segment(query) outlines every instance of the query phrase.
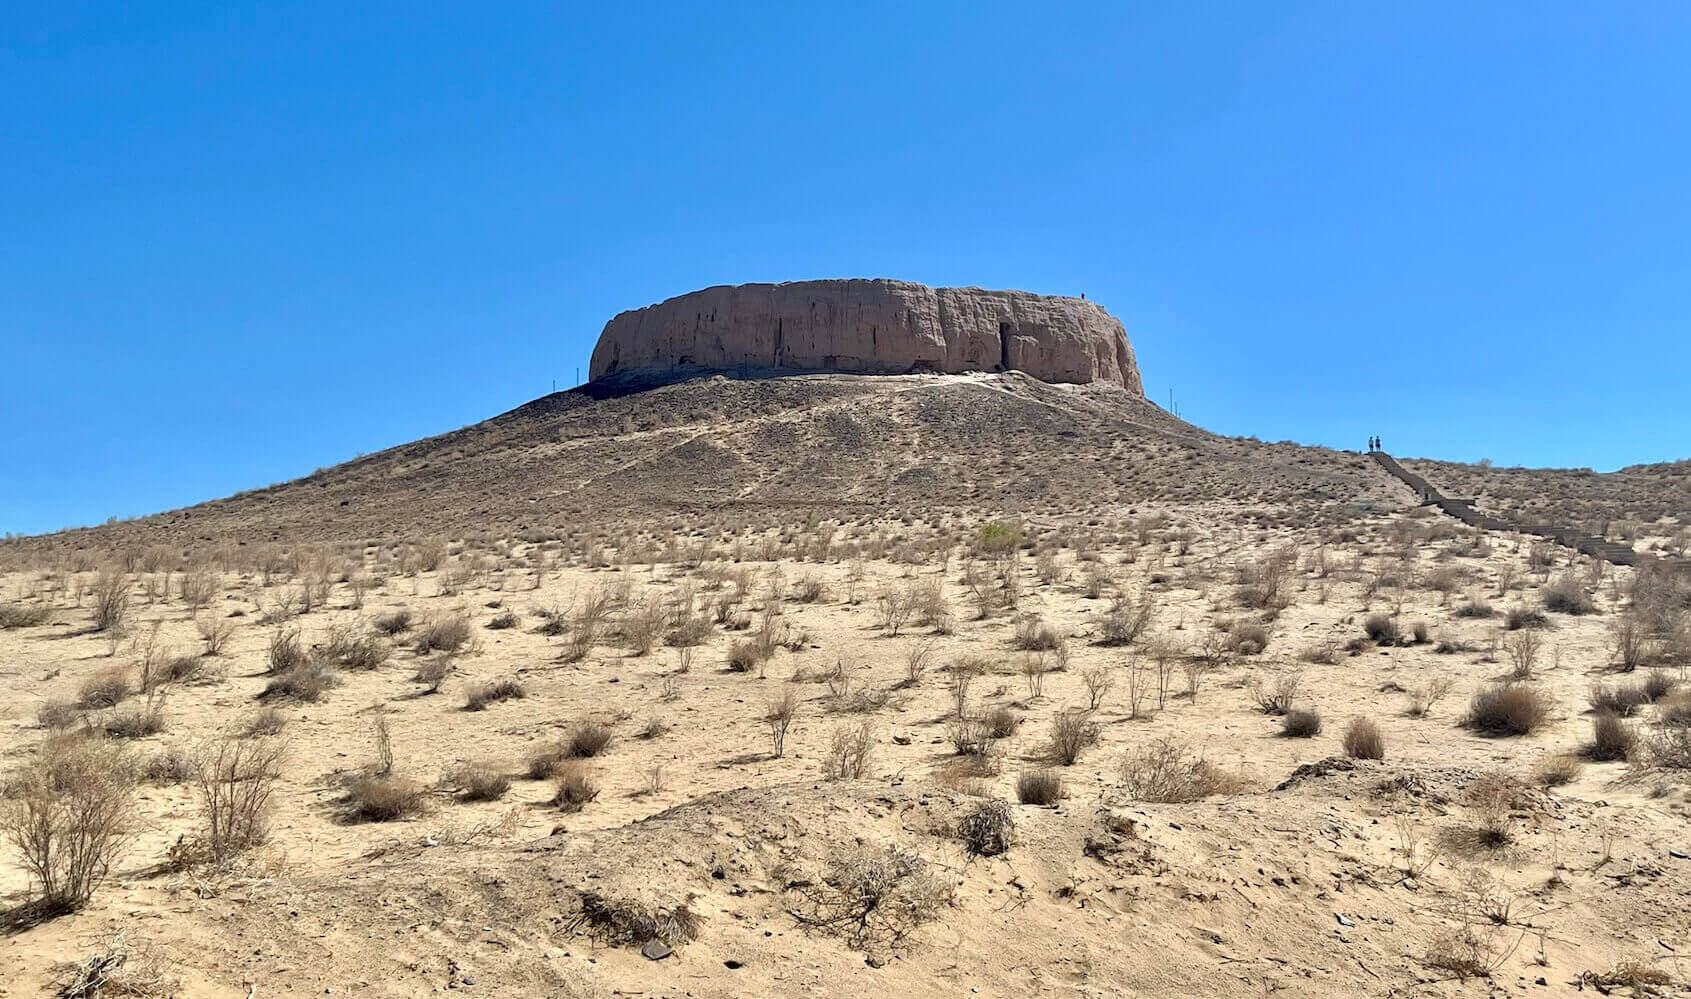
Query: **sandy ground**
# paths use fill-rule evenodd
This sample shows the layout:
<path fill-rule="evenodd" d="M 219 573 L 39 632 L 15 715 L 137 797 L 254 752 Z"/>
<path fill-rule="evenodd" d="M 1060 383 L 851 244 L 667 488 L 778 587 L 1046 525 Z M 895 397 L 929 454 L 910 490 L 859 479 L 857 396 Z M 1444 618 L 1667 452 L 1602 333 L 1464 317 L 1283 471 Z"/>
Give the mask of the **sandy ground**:
<path fill-rule="evenodd" d="M 0 996 L 49 993 L 57 963 L 85 959 L 116 931 L 163 962 L 180 996 L 411 995 L 450 989 L 492 995 L 857 995 L 888 990 L 908 995 L 1354 995 L 1563 994 L 1633 961 L 1678 982 L 1691 978 L 1691 852 L 1684 773 L 1586 761 L 1569 784 L 1540 787 L 1539 769 L 1590 739 L 1587 689 L 1612 676 L 1610 628 L 1631 573 L 1594 570 L 1560 549 L 1548 574 L 1529 569 L 1526 539 L 1473 536 L 1409 511 L 1324 534 L 1244 528 L 1224 510 L 1186 511 L 1138 540 L 1131 530 L 1036 532 L 1014 559 L 1018 604 L 980 618 L 964 582 L 966 543 L 907 565 L 870 557 L 756 559 L 699 566 L 551 564 L 536 589 L 525 544 L 454 556 L 436 571 L 400 575 L 373 551 L 362 557 L 380 580 L 357 610 L 343 581 L 324 608 L 274 624 L 261 619 L 296 583 L 229 572 L 203 617 L 231 622 L 234 634 L 201 679 L 167 686 L 165 731 L 124 743 L 139 758 L 198 747 L 257 712 L 273 632 L 295 628 L 309 644 L 404 608 L 421 621 L 462 611 L 475 633 L 437 694 L 412 679 L 420 661 L 400 635 L 392 660 L 372 671 L 346 671 L 318 703 L 278 703 L 289 748 L 266 844 L 225 870 L 163 868 L 167 850 L 202 822 L 193 784 L 143 783 L 133 808 L 139 836 L 85 911 L 33 924 L 15 919 L 0 940 Z M 114 663 L 135 671 L 145 645 L 197 653 L 195 614 L 178 596 L 148 598 L 145 573 L 133 578 L 133 635 L 120 643 L 89 631 L 89 602 L 46 590 L 40 569 L 0 579 L 0 598 L 48 597 L 53 621 L 0 633 L 0 755 L 21 768 L 46 734 L 37 712 Z M 845 852 L 890 844 L 925 858 L 953 897 L 901 940 L 865 944 L 804 922 L 805 889 Z M 1532 682 L 1553 700 L 1551 721 L 1528 736 L 1488 738 L 1459 725 L 1474 692 L 1510 672 L 1506 651 L 1487 654 L 1507 607 L 1540 607 L 1540 584 L 1569 571 L 1588 581 L 1598 614 L 1551 614 Z M 1222 653 L 1193 698 L 1178 668 L 1160 711 L 1155 691 L 1131 718 L 1127 676 L 1160 640 L 1191 656 L 1218 622 L 1265 616 L 1236 599 L 1241 573 L 1288 545 L 1297 555 L 1265 650 Z M 700 608 L 731 590 L 744 579 L 746 632 L 715 626 L 682 674 L 678 648 L 634 654 L 617 638 L 617 620 L 647 600 L 672 608 L 687 590 Z M 1175 805 L 1131 800 L 1123 759 L 1166 737 L 1205 757 L 1241 789 Z M 698 913 L 698 936 L 658 962 L 578 919 L 584 892 Z M 1062 773 L 1066 796 L 1056 808 L 1017 804 L 1017 776 L 1044 766 L 1053 718 L 1088 704 L 1084 675 L 1099 668 L 1114 684 L 1090 718 L 1100 738 Z M 520 777 L 528 755 L 588 719 L 610 724 L 615 740 L 586 765 L 601 791 L 580 812 L 560 812 L 550 783 Z M 975 656 L 985 663 L 965 711 L 1007 707 L 1022 725 L 998 744 L 996 775 L 962 776 L 947 732 L 955 711 L 946 667 Z M 345 783 L 374 761 L 376 718 L 390 729 L 396 773 L 431 787 L 424 813 L 392 823 L 349 820 Z M 578 608 L 596 591 L 619 597 L 600 638 L 579 662 L 566 656 L 570 637 L 538 634 L 539 608 Z M 949 635 L 910 619 L 894 637 L 880 620 L 879 596 L 938 581 L 955 618 Z M 955 834 L 958 820 L 989 796 L 1010 801 L 1014 844 L 1000 857 L 970 857 Z M 1297 705 L 1321 712 L 1320 734 L 1288 739 L 1250 690 L 1301 673 Z M 774 596 L 792 640 L 758 671 L 727 672 L 728 649 L 757 631 Z M 1068 662 L 1031 688 L 1014 635 L 1029 614 L 1061 636 Z M 826 780 L 823 761 L 835 733 L 868 720 L 874 752 L 863 780 Z M 1474 789 L 1501 774 L 1518 780 L 1502 845 L 1478 842 Z M 442 776 L 473 760 L 520 775 L 500 801 L 463 803 Z M 1098 644 L 1113 593 L 1153 603 L 1149 631 L 1128 647 Z M 1429 626 L 1426 644 L 1347 649 L 1374 611 Z M 1446 937 L 1473 937 L 1489 974 L 1464 978 L 1428 959 Z M 1385 735 L 1384 761 L 1347 760 L 1340 736 L 1355 716 L 1371 718 Z M 801 704 L 782 758 L 772 757 L 766 706 L 790 684 Z M 527 696 L 465 711 L 466 684 L 516 678 Z M 30 882 L 10 850 L 0 864 L 0 901 L 22 907 Z M 839 670 L 881 707 L 843 712 L 825 677 Z M 1446 679 L 1451 689 L 1424 718 L 1408 715 L 1409 692 Z M 1499 616 L 1470 620 L 1453 612 L 1469 595 L 1485 595 Z M 906 683 L 906 658 L 928 645 L 932 663 L 918 683 Z M 1439 569 L 1462 577 L 1449 592 L 1428 586 Z M 1336 651 L 1327 664 L 1302 658 L 1322 646 Z M 802 600 L 806 580 L 822 583 L 820 599 Z M 1111 578 L 1091 597 L 1092 566 Z M 487 627 L 510 610 L 518 627 Z"/>

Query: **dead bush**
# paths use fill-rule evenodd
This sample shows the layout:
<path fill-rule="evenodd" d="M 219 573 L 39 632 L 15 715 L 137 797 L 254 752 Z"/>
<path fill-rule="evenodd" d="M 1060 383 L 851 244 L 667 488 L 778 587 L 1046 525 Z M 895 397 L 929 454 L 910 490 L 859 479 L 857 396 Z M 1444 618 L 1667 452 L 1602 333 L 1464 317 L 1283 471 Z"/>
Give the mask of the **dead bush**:
<path fill-rule="evenodd" d="M 51 620 L 53 615 L 50 607 L 46 603 L 0 602 L 0 630 L 11 630 L 42 625 Z"/>
<path fill-rule="evenodd" d="M 1652 700 L 1643 685 L 1622 684 L 1612 687 L 1600 683 L 1592 684 L 1588 697 L 1588 702 L 1593 711 L 1612 714 L 1621 717 L 1629 717 Z"/>
<path fill-rule="evenodd" d="M 1505 619 L 1505 629 L 1512 631 L 1527 629 L 1535 629 L 1548 628 L 1550 623 L 1548 619 L 1542 612 L 1535 609 L 1516 607 L 1506 612 Z"/>
<path fill-rule="evenodd" d="M 1382 645 L 1395 646 L 1402 643 L 1403 637 L 1400 627 L 1396 618 L 1384 613 L 1373 613 L 1365 619 L 1363 628 L 1365 636 L 1370 640 Z"/>
<path fill-rule="evenodd" d="M 1124 594 L 1118 594 L 1113 598 L 1111 606 L 1101 620 L 1099 644 L 1107 646 L 1120 646 L 1132 644 L 1147 631 L 1154 616 L 1156 606 L 1142 590 L 1137 600 Z"/>
<path fill-rule="evenodd" d="M 1128 754 L 1123 765 L 1124 790 L 1131 799 L 1159 803 L 1192 802 L 1215 794 L 1233 793 L 1240 789 L 1241 782 L 1217 769 L 1199 754 L 1192 754 L 1183 743 L 1164 737 Z"/>
<path fill-rule="evenodd" d="M 518 681 L 510 677 L 468 686 L 465 692 L 465 711 L 482 711 L 490 704 L 509 699 L 520 699 L 526 697 L 526 688 Z"/>
<path fill-rule="evenodd" d="M 258 696 L 262 701 L 287 700 L 311 703 L 317 701 L 338 682 L 338 677 L 324 665 L 309 661 L 271 679 Z"/>
<path fill-rule="evenodd" d="M 241 734 L 248 739 L 278 735 L 286 725 L 286 719 L 274 708 L 266 708 L 260 710 L 250 717 L 242 728 Z"/>
<path fill-rule="evenodd" d="M 1563 753 L 1549 757 L 1540 764 L 1537 773 L 1538 782 L 1546 787 L 1555 787 L 1568 784 L 1578 777 L 1582 766 L 1582 760 L 1576 755 Z"/>
<path fill-rule="evenodd" d="M 412 626 L 413 614 L 407 609 L 401 608 L 389 614 L 378 617 L 374 620 L 374 627 L 382 634 L 392 637 L 402 634 L 410 630 Z"/>
<path fill-rule="evenodd" d="M 472 626 L 468 616 L 460 612 L 453 612 L 433 618 L 418 631 L 413 640 L 413 649 L 416 654 L 423 655 L 433 651 L 455 654 L 464 648 L 472 636 Z"/>
<path fill-rule="evenodd" d="M 462 800 L 470 802 L 498 801 L 509 789 L 511 784 L 510 776 L 498 765 L 483 761 L 475 761 L 463 765 L 454 770 L 448 778 L 449 782 L 457 787 Z"/>
<path fill-rule="evenodd" d="M 702 917 L 684 903 L 673 907 L 653 906 L 627 899 L 615 899 L 594 891 L 581 893 L 579 922 L 592 938 L 611 946 L 642 946 L 655 939 L 675 949 L 697 938 L 702 925 Z"/>
<path fill-rule="evenodd" d="M 859 723 L 836 728 L 832 734 L 829 745 L 823 758 L 823 774 L 827 780 L 856 780 L 866 776 L 875 746 L 873 724 L 867 719 Z"/>
<path fill-rule="evenodd" d="M 1036 614 L 1020 615 L 1016 620 L 1013 641 L 1014 647 L 1020 650 L 1035 651 L 1049 651 L 1058 647 L 1062 640 L 1056 629 L 1047 624 Z"/>
<path fill-rule="evenodd" d="M 1596 613 L 1596 607 L 1584 586 L 1577 578 L 1569 574 L 1561 577 L 1544 588 L 1541 595 L 1546 610 L 1571 615 L 1584 615 Z"/>
<path fill-rule="evenodd" d="M 1384 738 L 1377 725 L 1370 719 L 1363 717 L 1356 717 L 1350 721 L 1343 736 L 1342 743 L 1347 756 L 1357 759 L 1379 760 L 1383 759 L 1385 752 Z"/>
<path fill-rule="evenodd" d="M 822 877 L 790 877 L 789 886 L 799 897 L 791 912 L 803 925 L 840 936 L 853 947 L 866 950 L 893 945 L 936 916 L 952 901 L 953 889 L 949 880 L 932 872 L 927 860 L 914 853 L 894 848 L 882 850 L 860 847 L 836 853 Z"/>
<path fill-rule="evenodd" d="M 281 674 L 288 673 L 309 664 L 311 657 L 301 642 L 298 632 L 279 629 L 272 633 L 267 649 L 268 671 L 273 674 Z"/>
<path fill-rule="evenodd" d="M 114 664 L 103 668 L 78 687 L 78 706 L 86 711 L 114 707 L 132 693 L 127 667 Z"/>
<path fill-rule="evenodd" d="M 444 682 L 454 669 L 454 663 L 450 657 L 443 655 L 429 658 L 418 664 L 412 678 L 413 682 L 424 684 L 428 694 L 437 693 Z"/>
<path fill-rule="evenodd" d="M 574 761 L 563 761 L 554 772 L 554 795 L 550 802 L 564 812 L 575 812 L 596 799 L 599 793 L 599 787 L 592 779 L 585 765 Z"/>
<path fill-rule="evenodd" d="M 1301 673 L 1281 674 L 1275 678 L 1272 684 L 1264 685 L 1259 677 L 1252 676 L 1247 686 L 1251 697 L 1259 710 L 1268 715 L 1283 715 L 1292 710 L 1303 678 Z"/>
<path fill-rule="evenodd" d="M 1634 729 L 1614 713 L 1600 712 L 1592 718 L 1593 739 L 1585 748 L 1585 756 L 1597 761 L 1608 761 L 1625 760 L 1631 755 L 1637 744 L 1638 738 Z"/>
<path fill-rule="evenodd" d="M 567 751 L 570 759 L 594 758 L 604 752 L 613 740 L 613 733 L 609 726 L 599 722 L 589 721 L 580 724 L 573 729 L 567 741 Z"/>
<path fill-rule="evenodd" d="M 1486 686 L 1473 695 L 1465 724 L 1472 729 L 1491 735 L 1526 735 L 1537 729 L 1549 718 L 1551 706 L 1546 696 L 1535 688 L 1522 684 L 1506 682 Z"/>
<path fill-rule="evenodd" d="M 105 717 L 101 727 L 109 737 L 124 739 L 139 739 L 165 731 L 166 723 L 164 711 L 165 699 L 162 690 L 156 690 L 145 698 L 143 703 L 113 712 Z"/>
<path fill-rule="evenodd" d="M 122 573 L 115 570 L 105 570 L 100 573 L 92 588 L 93 606 L 92 627 L 95 632 L 123 631 L 128 623 L 131 581 L 127 573 Z"/>
<path fill-rule="evenodd" d="M 799 702 L 794 691 L 790 687 L 784 689 L 780 697 L 769 702 L 764 716 L 764 720 L 769 729 L 772 746 L 772 757 L 781 758 L 784 754 L 785 740 L 798 711 Z"/>
<path fill-rule="evenodd" d="M 1064 766 L 1073 765 L 1084 751 L 1098 741 L 1100 732 L 1088 713 L 1070 710 L 1065 710 L 1057 713 L 1052 722 L 1048 753 L 1052 761 Z"/>
<path fill-rule="evenodd" d="M 970 855 L 987 857 L 998 856 L 1007 852 L 1011 846 L 1014 823 L 1013 813 L 1008 803 L 998 797 L 978 803 L 959 820 L 956 834 Z"/>
<path fill-rule="evenodd" d="M 346 803 L 349 817 L 359 821 L 384 822 L 413 816 L 422 812 L 426 799 L 426 791 L 415 782 L 405 778 L 389 775 L 364 775 L 354 779 L 349 786 Z"/>
<path fill-rule="evenodd" d="M 208 859 L 219 864 L 265 840 L 270 808 L 278 782 L 283 774 L 287 745 L 282 740 L 230 738 L 214 739 L 196 753 L 197 788 L 203 820 L 200 844 Z"/>
<path fill-rule="evenodd" d="M 1224 630 L 1225 636 L 1224 648 L 1238 655 L 1255 655 L 1265 650 L 1269 644 L 1270 636 L 1270 629 L 1260 622 L 1245 618 L 1239 618 L 1226 623 Z"/>
<path fill-rule="evenodd" d="M 98 739 L 59 735 L 44 742 L 27 768 L 9 782 L 6 798 L 0 805 L 0 832 L 21 856 L 24 868 L 38 889 L 40 902 L 49 912 L 80 909 L 100 886 L 134 838 L 133 803 L 138 779 L 129 758 L 114 745 Z"/>
<path fill-rule="evenodd" d="M 1024 804 L 1049 806 L 1058 804 L 1063 796 L 1063 782 L 1060 772 L 1052 769 L 1041 768 L 1022 772 L 1018 775 L 1017 786 L 1018 800 Z"/>
<path fill-rule="evenodd" d="M 84 710 L 75 703 L 59 699 L 49 699 L 43 703 L 37 712 L 37 722 L 41 727 L 51 730 L 64 730 L 84 719 Z"/>
<path fill-rule="evenodd" d="M 1281 736 L 1292 738 L 1311 738 L 1320 733 L 1322 726 L 1321 718 L 1318 709 L 1292 709 L 1282 716 L 1281 725 Z"/>

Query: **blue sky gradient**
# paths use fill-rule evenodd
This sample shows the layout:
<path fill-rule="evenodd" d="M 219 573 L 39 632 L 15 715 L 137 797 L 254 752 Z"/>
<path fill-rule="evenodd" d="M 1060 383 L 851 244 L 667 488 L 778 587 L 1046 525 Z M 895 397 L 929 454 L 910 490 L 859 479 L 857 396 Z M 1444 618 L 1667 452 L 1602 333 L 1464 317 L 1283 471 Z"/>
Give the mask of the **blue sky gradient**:
<path fill-rule="evenodd" d="M 848 275 L 1088 295 L 1124 319 L 1151 396 L 1214 431 L 1355 448 L 1376 431 L 1397 454 L 1603 468 L 1691 456 L 1691 344 L 1691 7 L 1674 3 L 902 4 L 215 4 L 45 4 L 12 11 L 0 52 L 0 343 L 5 361 L 0 411 L 16 442 L 0 466 L 0 531 L 37 532 L 190 504 L 476 421 L 573 382 L 608 316 L 705 285 Z"/>

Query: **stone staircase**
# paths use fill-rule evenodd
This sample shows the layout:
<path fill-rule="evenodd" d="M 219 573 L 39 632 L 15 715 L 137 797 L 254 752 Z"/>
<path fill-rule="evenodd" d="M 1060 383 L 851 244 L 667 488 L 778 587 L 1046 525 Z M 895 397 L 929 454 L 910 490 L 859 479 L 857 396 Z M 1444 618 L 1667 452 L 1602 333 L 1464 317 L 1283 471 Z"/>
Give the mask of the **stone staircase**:
<path fill-rule="evenodd" d="M 1410 472 L 1387 453 L 1377 450 L 1369 452 L 1369 456 L 1386 471 L 1416 491 L 1424 505 L 1434 506 L 1465 523 L 1490 531 L 1519 532 L 1547 538 L 1565 546 L 1616 565 L 1635 566 L 1642 561 L 1653 560 L 1653 556 L 1640 554 L 1628 545 L 1584 533 L 1572 527 L 1518 524 L 1476 510 L 1471 500 L 1446 497 L 1423 478 Z M 1671 568 L 1683 574 L 1691 574 L 1691 562 L 1680 561 L 1671 564 Z"/>

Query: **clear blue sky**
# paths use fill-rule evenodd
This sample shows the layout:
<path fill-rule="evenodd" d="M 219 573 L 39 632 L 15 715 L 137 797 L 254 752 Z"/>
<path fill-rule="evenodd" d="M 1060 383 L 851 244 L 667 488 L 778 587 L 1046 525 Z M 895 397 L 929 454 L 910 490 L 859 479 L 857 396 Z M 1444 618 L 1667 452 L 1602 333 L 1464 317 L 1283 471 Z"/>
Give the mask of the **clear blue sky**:
<path fill-rule="evenodd" d="M 0 48 L 0 341 L 4 362 L 0 414 L 13 440 L 0 464 L 0 531 L 33 532 L 190 504 L 476 421 L 573 382 L 603 322 L 614 312 L 715 283 L 860 275 L 1089 295 L 1124 319 L 1153 399 L 1175 390 L 1185 417 L 1219 432 L 1356 448 L 1374 431 L 1398 454 L 1599 467 L 1691 456 L 1691 7 L 1681 3 L 836 4 L 412 3 L 37 4 L 9 9 Z"/>

